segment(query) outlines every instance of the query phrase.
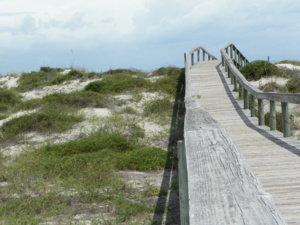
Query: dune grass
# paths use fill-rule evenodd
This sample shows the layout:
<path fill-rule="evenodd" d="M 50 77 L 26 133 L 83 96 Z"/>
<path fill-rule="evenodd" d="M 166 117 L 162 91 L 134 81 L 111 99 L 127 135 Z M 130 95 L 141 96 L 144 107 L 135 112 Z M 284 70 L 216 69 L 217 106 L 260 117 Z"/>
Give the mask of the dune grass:
<path fill-rule="evenodd" d="M 75 111 L 68 109 L 64 109 L 56 107 L 51 107 L 46 107 L 42 110 L 15 118 L 12 119 L 4 123 L 0 129 L 2 136 L 1 140 L 14 139 L 23 134 L 30 132 L 35 132 L 47 134 L 47 133 L 62 132 L 67 130 L 71 128 L 71 126 L 83 120 L 83 115 L 77 115 Z"/>
<path fill-rule="evenodd" d="M 83 213 L 99 215 L 110 214 L 108 218 L 97 218 L 93 220 L 93 224 L 130 224 L 135 217 L 140 221 L 145 221 L 153 211 L 153 206 L 146 202 L 150 192 L 145 190 L 138 191 L 124 181 L 117 172 L 121 170 L 155 171 L 170 167 L 176 162 L 169 160 L 173 153 L 156 147 L 148 146 L 138 141 L 145 137 L 145 130 L 137 124 L 143 119 L 150 120 L 152 116 L 157 117 L 164 115 L 164 123 L 171 123 L 171 117 L 178 83 L 183 73 L 182 69 L 167 69 L 169 75 L 163 77 L 152 83 L 145 79 L 145 74 L 135 70 L 111 70 L 101 74 L 103 80 L 86 86 L 85 90 L 68 94 L 58 93 L 41 98 L 22 102 L 17 93 L 12 91 L 10 94 L 15 101 L 9 100 L 4 104 L 11 104 L 11 110 L 15 112 L 22 110 L 36 109 L 36 112 L 13 119 L 5 123 L 0 129 L 2 137 L 1 141 L 16 140 L 29 132 L 48 134 L 55 132 L 64 132 L 85 118 L 77 113 L 80 108 L 93 107 L 106 107 L 117 102 L 112 100 L 115 94 L 128 93 L 141 96 L 141 91 L 162 93 L 164 97 L 152 101 L 141 106 L 145 108 L 144 113 L 140 114 L 132 107 L 126 106 L 122 112 L 128 114 L 128 118 L 117 114 L 104 119 L 99 130 L 83 138 L 58 144 L 46 143 L 41 147 L 30 146 L 20 155 L 15 158 L 8 158 L 0 154 L 0 180 L 9 184 L 0 188 L 0 194 L 3 201 L 0 205 L 0 224 L 37 224 L 47 221 L 56 221 L 68 224 L 72 224 L 74 216 Z M 56 84 L 66 81 L 65 79 L 84 79 L 101 75 L 75 72 L 62 78 L 58 70 L 49 68 L 43 68 L 38 72 L 30 73 L 20 81 L 20 86 L 17 90 L 22 92 L 39 86 Z M 149 190 L 154 189 L 149 185 Z M 152 192 L 158 195 L 158 191 Z"/>

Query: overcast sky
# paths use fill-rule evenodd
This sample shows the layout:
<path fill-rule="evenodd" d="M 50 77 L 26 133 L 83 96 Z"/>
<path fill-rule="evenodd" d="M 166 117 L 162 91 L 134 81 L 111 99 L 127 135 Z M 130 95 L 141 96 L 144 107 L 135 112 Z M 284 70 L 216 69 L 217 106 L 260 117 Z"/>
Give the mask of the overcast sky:
<path fill-rule="evenodd" d="M 102 72 L 109 69 L 124 68 L 135 68 L 149 71 L 164 66 L 173 66 L 183 67 L 183 56 L 184 52 L 199 45 L 204 47 L 219 59 L 221 48 L 229 43 L 234 43 L 250 61 L 258 59 L 266 59 L 269 55 L 272 61 L 291 59 L 300 60 L 300 0 L 294 0 L 50 0 L 0 0 L 0 74 L 4 75 L 10 72 L 27 72 L 37 70 L 42 66 L 69 68 L 71 66 L 84 68 L 90 71 Z"/>

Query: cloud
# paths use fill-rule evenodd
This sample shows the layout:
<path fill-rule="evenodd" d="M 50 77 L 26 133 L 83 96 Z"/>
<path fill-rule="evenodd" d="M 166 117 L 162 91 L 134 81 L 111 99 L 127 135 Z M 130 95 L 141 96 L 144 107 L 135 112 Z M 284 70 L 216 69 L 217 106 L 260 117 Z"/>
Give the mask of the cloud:
<path fill-rule="evenodd" d="M 45 60 L 40 62 L 53 62 L 49 59 L 64 61 L 70 61 L 62 58 L 57 55 L 69 55 L 72 48 L 76 53 L 79 61 L 89 64 L 98 60 L 107 65 L 115 66 L 117 62 L 137 65 L 129 61 L 139 61 L 145 67 L 155 66 L 162 62 L 169 64 L 181 63 L 183 52 L 195 46 L 202 45 L 217 56 L 220 48 L 229 43 L 234 42 L 250 57 L 255 58 L 258 53 L 257 47 L 262 52 L 266 51 L 279 56 L 279 50 L 283 58 L 300 50 L 294 43 L 298 43 L 298 38 L 300 34 L 300 23 L 299 18 L 300 2 L 293 0 L 242 0 L 162 0 L 88 0 L 54 0 L 50 1 L 30 0 L 0 0 L 0 58 L 9 55 L 28 56 L 28 63 L 36 58 Z M 110 64 L 108 60 L 115 61 Z"/>

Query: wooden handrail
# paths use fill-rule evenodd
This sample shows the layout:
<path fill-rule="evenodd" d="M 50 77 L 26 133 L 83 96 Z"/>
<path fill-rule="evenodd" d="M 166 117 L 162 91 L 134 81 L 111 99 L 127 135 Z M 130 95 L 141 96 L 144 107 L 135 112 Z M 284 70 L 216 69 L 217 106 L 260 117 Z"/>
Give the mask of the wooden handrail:
<path fill-rule="evenodd" d="M 201 61 L 201 52 L 202 54 L 202 61 L 206 61 L 206 58 L 208 61 L 213 60 L 217 60 L 217 58 L 210 53 L 204 48 L 201 46 L 194 48 L 184 53 L 185 67 L 186 88 L 185 94 L 185 98 L 189 98 L 191 97 L 190 90 L 190 85 L 189 72 L 191 68 L 195 63 L 194 61 L 195 57 L 195 52 L 197 52 L 197 62 Z"/>
<path fill-rule="evenodd" d="M 225 70 L 236 88 L 239 83 L 239 97 L 243 97 L 244 101 L 244 109 L 251 109 L 251 116 L 254 116 L 254 103 L 255 99 L 258 99 L 258 111 L 259 125 L 264 125 L 263 100 L 270 100 L 270 123 L 273 126 L 270 126 L 271 130 L 276 129 L 276 114 L 274 106 L 275 102 L 281 102 L 282 108 L 283 132 L 284 137 L 288 137 L 291 136 L 290 126 L 290 122 L 288 108 L 288 103 L 300 104 L 300 94 L 279 93 L 267 92 L 263 92 L 252 85 L 248 82 L 240 72 L 238 68 L 239 68 L 249 63 L 248 61 L 242 54 L 233 44 L 230 44 L 221 49 L 222 65 L 225 66 Z M 250 96 L 250 105 L 249 102 L 249 94 Z"/>

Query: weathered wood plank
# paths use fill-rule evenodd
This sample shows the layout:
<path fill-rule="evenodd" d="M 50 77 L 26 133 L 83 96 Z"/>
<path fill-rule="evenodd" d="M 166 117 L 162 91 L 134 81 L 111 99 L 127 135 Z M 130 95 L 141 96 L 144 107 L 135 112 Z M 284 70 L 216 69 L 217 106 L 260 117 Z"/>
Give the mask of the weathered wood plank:
<path fill-rule="evenodd" d="M 285 224 L 280 214 L 275 207 L 271 197 L 268 193 L 264 192 L 260 184 L 251 171 L 248 165 L 235 147 L 225 131 L 216 120 L 215 120 L 204 110 L 198 105 L 196 100 L 186 98 L 185 135 L 185 144 L 188 176 L 189 204 L 190 225 L 205 224 L 210 225 L 223 224 Z"/>
<path fill-rule="evenodd" d="M 220 62 L 212 61 L 208 63 L 204 62 L 197 63 L 192 69 L 191 84 L 195 81 L 197 85 L 191 85 L 191 93 L 201 98 L 194 98 L 208 114 L 224 128 L 236 147 L 250 166 L 253 173 L 261 182 L 265 191 L 271 194 L 277 207 L 288 224 L 299 224 L 300 218 L 300 157 L 299 142 L 290 138 L 281 138 L 278 131 L 269 131 L 270 128 L 263 126 L 255 127 L 258 122 L 256 118 L 250 118 L 250 110 L 245 111 L 239 108 L 241 103 L 236 101 L 234 96 L 238 96 L 238 93 L 228 93 L 228 90 L 233 90 L 233 85 L 230 85 L 230 79 L 219 71 L 225 71 L 220 66 Z M 211 79 L 208 79 L 204 73 L 208 73 Z M 228 86 L 225 89 L 224 84 Z M 203 68 L 204 72 L 200 72 Z M 228 100 L 230 96 L 231 101 Z"/>

